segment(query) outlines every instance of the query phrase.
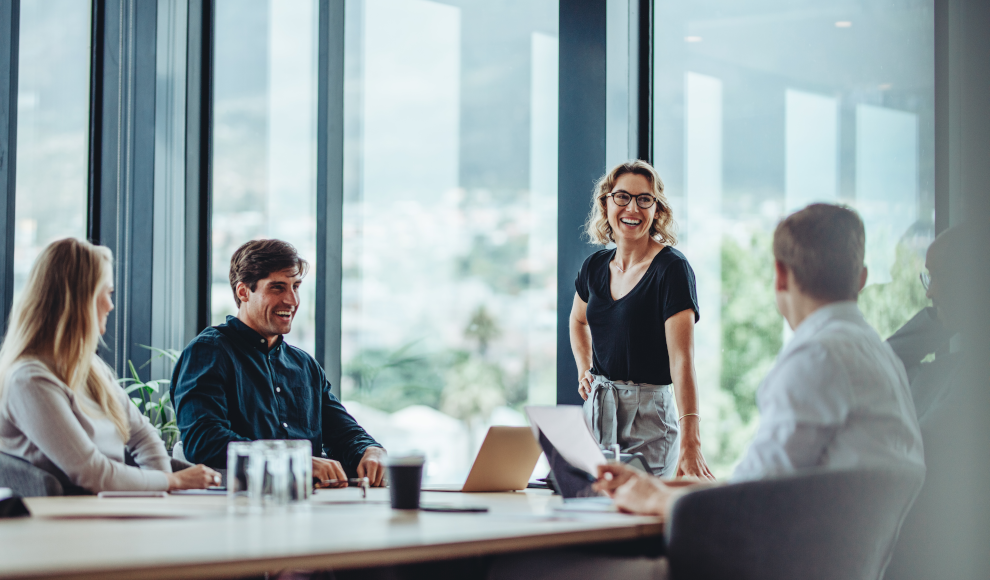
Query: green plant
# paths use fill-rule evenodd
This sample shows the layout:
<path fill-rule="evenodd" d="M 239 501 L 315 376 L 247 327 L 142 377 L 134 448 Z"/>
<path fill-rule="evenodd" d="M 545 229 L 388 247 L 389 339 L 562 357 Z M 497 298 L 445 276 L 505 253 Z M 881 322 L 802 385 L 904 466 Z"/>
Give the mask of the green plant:
<path fill-rule="evenodd" d="M 157 430 L 165 445 L 166 449 L 170 454 L 179 437 L 179 430 L 177 426 L 174 409 L 171 401 L 169 388 L 170 380 L 162 379 L 142 381 L 132 361 L 128 360 L 128 366 L 132 377 L 119 378 L 118 381 L 128 395 L 133 403 Z M 155 358 L 168 358 L 173 364 L 179 359 L 179 351 L 138 345 L 159 354 Z M 142 368 L 151 362 L 150 359 Z M 135 392 L 141 396 L 134 396 Z"/>

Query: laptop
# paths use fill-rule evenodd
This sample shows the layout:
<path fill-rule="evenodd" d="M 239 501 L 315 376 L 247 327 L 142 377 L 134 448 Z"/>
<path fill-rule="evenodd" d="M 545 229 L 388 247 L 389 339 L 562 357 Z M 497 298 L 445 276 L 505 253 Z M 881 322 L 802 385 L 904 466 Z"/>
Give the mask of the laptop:
<path fill-rule="evenodd" d="M 492 426 L 488 431 L 464 484 L 427 484 L 422 487 L 422 491 L 489 492 L 500 492 L 526 489 L 529 480 L 541 453 L 541 448 L 534 438 L 531 427 Z"/>

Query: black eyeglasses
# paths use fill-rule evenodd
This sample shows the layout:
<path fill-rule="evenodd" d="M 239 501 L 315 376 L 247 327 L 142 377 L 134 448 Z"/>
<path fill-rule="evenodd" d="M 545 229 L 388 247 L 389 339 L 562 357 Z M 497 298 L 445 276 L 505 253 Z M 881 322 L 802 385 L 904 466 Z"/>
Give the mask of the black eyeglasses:
<path fill-rule="evenodd" d="M 919 278 L 923 287 L 926 292 L 928 291 L 931 284 L 931 278 L 930 274 L 926 272 L 919 273 Z"/>
<path fill-rule="evenodd" d="M 617 191 L 605 195 L 605 197 L 611 196 L 616 204 L 621 207 L 624 207 L 630 204 L 634 197 L 638 206 L 639 207 L 645 209 L 652 207 L 656 200 L 655 196 L 651 194 L 644 194 L 632 195 L 623 191 Z"/>

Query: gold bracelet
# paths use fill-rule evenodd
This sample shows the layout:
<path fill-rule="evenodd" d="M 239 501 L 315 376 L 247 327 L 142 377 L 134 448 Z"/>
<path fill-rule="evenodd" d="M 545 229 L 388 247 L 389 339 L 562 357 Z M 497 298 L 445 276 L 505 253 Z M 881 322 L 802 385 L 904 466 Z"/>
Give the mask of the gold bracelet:
<path fill-rule="evenodd" d="M 699 421 L 700 419 L 700 415 L 697 413 L 687 413 L 683 415 L 678 419 L 678 422 L 684 418 L 688 416 L 694 416 L 699 417 Z"/>

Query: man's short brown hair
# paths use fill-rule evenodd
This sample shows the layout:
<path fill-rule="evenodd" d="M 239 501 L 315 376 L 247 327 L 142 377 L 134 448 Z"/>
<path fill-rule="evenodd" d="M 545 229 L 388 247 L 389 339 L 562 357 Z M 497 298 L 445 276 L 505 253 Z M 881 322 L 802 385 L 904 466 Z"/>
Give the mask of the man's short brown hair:
<path fill-rule="evenodd" d="M 268 277 L 273 273 L 288 269 L 294 269 L 301 276 L 305 276 L 309 267 L 307 261 L 299 256 L 294 246 L 286 242 L 275 239 L 251 240 L 238 248 L 234 253 L 231 259 L 229 278 L 236 305 L 240 307 L 241 302 L 237 295 L 236 288 L 239 283 L 244 283 L 252 292 L 256 291 L 258 282 Z"/>
<path fill-rule="evenodd" d="M 774 233 L 773 244 L 774 257 L 791 270 L 801 291 L 817 299 L 835 301 L 855 299 L 860 289 L 860 278 L 864 265 L 865 243 L 865 230 L 863 222 L 855 211 L 847 207 L 820 203 L 811 205 L 792 214 L 779 223 Z"/>

